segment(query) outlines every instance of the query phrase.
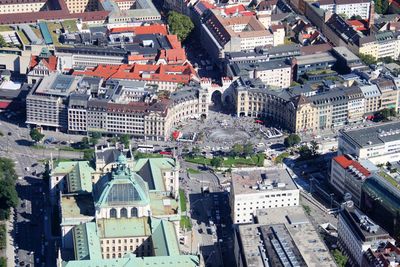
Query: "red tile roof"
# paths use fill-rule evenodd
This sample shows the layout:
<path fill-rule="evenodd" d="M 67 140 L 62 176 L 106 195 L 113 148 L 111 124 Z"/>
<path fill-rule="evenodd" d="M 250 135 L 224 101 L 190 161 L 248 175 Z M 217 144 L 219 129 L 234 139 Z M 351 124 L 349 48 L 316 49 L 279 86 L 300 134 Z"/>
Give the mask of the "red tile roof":
<path fill-rule="evenodd" d="M 155 34 L 168 35 L 168 33 L 166 25 L 162 24 L 153 24 L 151 25 L 146 26 L 128 27 L 122 27 L 114 28 L 110 29 L 110 33 L 133 32 L 137 35 L 150 34 Z"/>
<path fill-rule="evenodd" d="M 11 103 L 12 102 L 6 101 L 0 101 L 0 109 L 6 109 Z"/>
<path fill-rule="evenodd" d="M 343 169 L 347 169 L 351 166 L 353 167 L 365 176 L 369 176 L 370 174 L 370 172 L 358 162 L 354 160 L 352 160 L 349 156 L 345 155 L 341 155 L 333 158 Z"/>
<path fill-rule="evenodd" d="M 57 68 L 57 57 L 53 56 L 51 56 L 48 58 L 42 58 L 41 60 L 39 56 L 31 56 L 30 64 L 29 65 L 29 69 L 32 69 L 40 63 L 38 62 L 42 62 L 50 71 L 55 71 Z"/>
<path fill-rule="evenodd" d="M 171 65 L 155 65 L 135 64 L 131 65 L 127 64 L 117 66 L 111 65 L 99 65 L 92 69 L 88 69 L 84 71 L 73 71 L 73 75 L 82 75 L 100 77 L 107 79 L 113 78 L 116 79 L 138 80 L 149 81 L 158 81 L 179 83 L 183 83 L 187 84 L 192 78 L 196 73 L 192 66 L 188 64 L 183 66 Z"/>

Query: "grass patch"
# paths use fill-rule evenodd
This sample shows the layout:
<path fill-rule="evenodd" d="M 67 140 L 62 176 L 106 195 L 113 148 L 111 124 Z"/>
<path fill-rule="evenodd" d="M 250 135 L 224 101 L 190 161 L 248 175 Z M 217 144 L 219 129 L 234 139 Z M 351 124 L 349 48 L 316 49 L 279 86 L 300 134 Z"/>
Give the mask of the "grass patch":
<path fill-rule="evenodd" d="M 183 189 L 179 189 L 180 204 L 181 212 L 186 212 L 187 210 L 187 203 L 185 194 Z"/>
<path fill-rule="evenodd" d="M 285 152 L 281 154 L 276 157 L 274 161 L 276 165 L 277 164 L 282 163 L 284 159 L 289 157 L 291 155 L 287 152 Z"/>
<path fill-rule="evenodd" d="M 134 156 L 135 159 L 148 158 L 163 158 L 164 156 L 160 154 L 156 153 L 148 153 L 136 152 Z"/>
<path fill-rule="evenodd" d="M 225 157 L 223 158 L 222 167 L 226 167 L 247 166 L 263 166 L 265 156 L 263 153 L 259 153 L 247 158 L 243 157 Z M 189 157 L 185 157 L 185 161 L 197 164 L 210 166 L 211 164 L 211 159 L 208 159 L 202 156 L 192 157 L 187 156 Z"/>
<path fill-rule="evenodd" d="M 29 41 L 25 34 L 21 31 L 20 30 L 18 31 L 17 32 L 20 38 L 20 40 L 24 45 L 28 45 L 29 43 Z"/>
<path fill-rule="evenodd" d="M 391 176 L 384 172 L 385 171 L 380 171 L 378 174 L 381 176 L 387 181 L 394 186 L 394 187 L 399 188 L 399 184 L 398 181 Z"/>
<path fill-rule="evenodd" d="M 0 32 L 10 31 L 14 31 L 13 30 L 10 26 L 4 25 L 0 25 Z"/>
<path fill-rule="evenodd" d="M 47 148 L 43 145 L 37 144 L 33 144 L 35 145 L 30 146 L 31 148 L 36 149 L 49 149 Z"/>
<path fill-rule="evenodd" d="M 70 32 L 77 32 L 78 30 L 76 23 L 76 21 L 74 20 L 65 20 L 61 22 L 62 26 L 63 26 L 64 30 L 66 30 Z"/>
<path fill-rule="evenodd" d="M 200 171 L 192 168 L 188 168 L 187 171 L 188 173 L 193 174 L 198 174 L 202 172 Z"/>
<path fill-rule="evenodd" d="M 190 218 L 187 216 L 181 216 L 180 223 L 181 228 L 188 230 L 191 230 L 192 226 Z"/>
<path fill-rule="evenodd" d="M 5 224 L 1 224 L 0 227 L 0 249 L 5 249 L 6 247 L 7 242 L 6 241 L 6 234 L 7 236 L 6 228 Z"/>
<path fill-rule="evenodd" d="M 58 30 L 60 30 L 62 29 L 62 25 L 60 23 L 56 22 L 48 22 L 47 25 L 49 31 L 51 35 L 53 42 L 54 45 L 60 45 L 60 43 L 58 39 L 59 35 L 55 32 Z"/>

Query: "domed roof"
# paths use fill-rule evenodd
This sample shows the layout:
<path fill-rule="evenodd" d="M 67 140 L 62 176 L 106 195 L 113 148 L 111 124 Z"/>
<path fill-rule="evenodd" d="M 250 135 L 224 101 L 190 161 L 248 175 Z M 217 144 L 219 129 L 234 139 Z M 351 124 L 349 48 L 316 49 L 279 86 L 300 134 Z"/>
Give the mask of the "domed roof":
<path fill-rule="evenodd" d="M 121 153 L 118 158 L 117 163 L 117 167 L 111 174 L 111 179 L 105 185 L 100 193 L 96 206 L 111 206 L 128 205 L 132 206 L 137 205 L 145 205 L 149 203 L 149 191 L 147 183 L 138 175 L 130 170 L 126 163 L 126 157 Z"/>

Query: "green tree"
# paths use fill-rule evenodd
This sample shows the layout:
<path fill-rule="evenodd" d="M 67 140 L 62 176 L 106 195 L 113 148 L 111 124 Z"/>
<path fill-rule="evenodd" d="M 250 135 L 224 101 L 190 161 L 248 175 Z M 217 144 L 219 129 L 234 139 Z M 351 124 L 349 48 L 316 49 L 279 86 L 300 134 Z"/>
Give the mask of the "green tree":
<path fill-rule="evenodd" d="M 243 148 L 243 154 L 244 156 L 248 156 L 254 153 L 254 146 L 250 143 L 248 143 L 244 145 Z"/>
<path fill-rule="evenodd" d="M 37 128 L 32 128 L 30 131 L 30 136 L 32 140 L 36 143 L 40 142 L 44 137 L 44 133 L 43 135 Z"/>
<path fill-rule="evenodd" d="M 220 167 L 221 167 L 222 163 L 223 160 L 219 157 L 214 157 L 213 160 L 212 158 L 210 162 L 211 166 L 212 166 L 217 169 Z"/>
<path fill-rule="evenodd" d="M 7 267 L 7 259 L 4 257 L 0 257 L 0 267 Z"/>
<path fill-rule="evenodd" d="M 381 0 L 382 4 L 382 14 L 386 14 L 388 10 L 389 6 L 389 4 L 388 0 Z"/>
<path fill-rule="evenodd" d="M 348 259 L 349 258 L 342 253 L 342 252 L 337 249 L 335 249 L 332 253 L 332 254 L 334 258 L 334 259 L 339 267 L 345 267 Z"/>
<path fill-rule="evenodd" d="M 296 134 L 290 134 L 289 136 L 284 139 L 284 145 L 287 147 L 293 147 L 295 145 L 299 144 L 301 141 L 301 137 Z"/>
<path fill-rule="evenodd" d="M 312 157 L 312 153 L 309 147 L 305 145 L 304 145 L 299 148 L 300 159 L 306 160 L 304 159 L 310 159 Z"/>
<path fill-rule="evenodd" d="M 0 137 L 4 136 L 3 132 L 0 131 Z"/>
<path fill-rule="evenodd" d="M 123 144 L 125 148 L 128 148 L 129 147 L 131 138 L 130 135 L 126 134 L 124 134 L 119 137 L 119 142 Z"/>
<path fill-rule="evenodd" d="M 89 139 L 88 137 L 83 137 L 79 145 L 81 149 L 88 149 L 90 148 L 90 144 Z"/>
<path fill-rule="evenodd" d="M 317 142 L 313 140 L 309 143 L 311 144 L 310 150 L 311 152 L 311 156 L 314 157 L 318 155 L 317 149 L 318 151 L 319 147 L 319 146 Z"/>
<path fill-rule="evenodd" d="M 375 4 L 375 12 L 379 14 L 382 14 L 383 9 L 382 0 L 374 0 Z"/>
<path fill-rule="evenodd" d="M 196 146 L 192 148 L 192 154 L 194 155 L 198 155 L 201 151 L 199 147 L 197 146 Z"/>
<path fill-rule="evenodd" d="M 92 161 L 94 158 L 94 151 L 92 149 L 88 149 L 84 151 L 83 160 L 90 161 Z"/>
<path fill-rule="evenodd" d="M 378 112 L 378 116 L 381 120 L 386 121 L 390 120 L 390 117 L 395 117 L 397 114 L 395 108 L 385 108 L 383 109 Z"/>
<path fill-rule="evenodd" d="M 5 41 L 4 37 L 1 35 L 0 36 L 0 47 L 7 47 L 8 45 Z"/>
<path fill-rule="evenodd" d="M 238 156 L 242 154 L 243 152 L 243 146 L 240 144 L 234 144 L 232 148 L 230 153 L 231 153 L 232 156 Z"/>
<path fill-rule="evenodd" d="M 367 65 L 376 64 L 377 62 L 377 61 L 373 56 L 365 54 L 360 53 L 359 56 L 360 59 Z"/>
<path fill-rule="evenodd" d="M 94 145 L 98 144 L 98 143 L 101 138 L 101 133 L 97 132 L 93 132 L 89 134 L 90 136 L 90 143 L 92 143 Z"/>
<path fill-rule="evenodd" d="M 170 11 L 168 15 L 168 23 L 169 29 L 171 33 L 177 35 L 179 40 L 182 42 L 187 38 L 194 28 L 194 24 L 188 16 L 178 13 L 174 11 Z"/>

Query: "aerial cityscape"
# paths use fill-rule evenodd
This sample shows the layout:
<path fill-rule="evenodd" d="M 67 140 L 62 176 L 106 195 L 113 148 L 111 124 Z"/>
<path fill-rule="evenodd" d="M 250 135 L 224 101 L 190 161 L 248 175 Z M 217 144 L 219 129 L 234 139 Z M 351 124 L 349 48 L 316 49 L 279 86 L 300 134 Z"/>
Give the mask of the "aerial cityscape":
<path fill-rule="evenodd" d="M 400 267 L 400 0 L 38 0 L 0 0 L 0 267 Z"/>

